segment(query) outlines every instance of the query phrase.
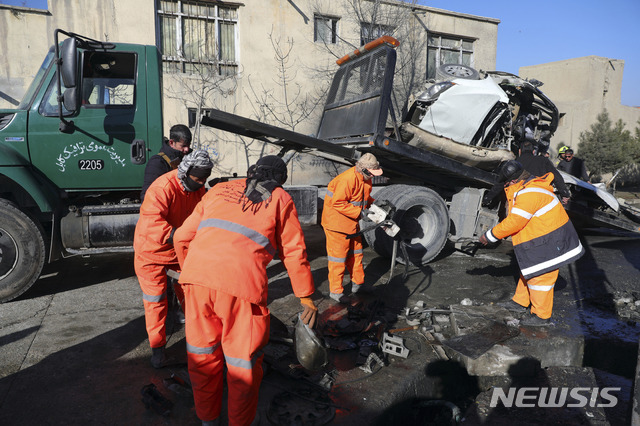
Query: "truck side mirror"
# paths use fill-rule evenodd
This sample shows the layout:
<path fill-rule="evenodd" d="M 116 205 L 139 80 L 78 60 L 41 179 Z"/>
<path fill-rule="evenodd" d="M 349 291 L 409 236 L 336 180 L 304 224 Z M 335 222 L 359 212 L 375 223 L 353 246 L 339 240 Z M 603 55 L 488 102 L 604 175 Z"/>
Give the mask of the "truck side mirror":
<path fill-rule="evenodd" d="M 78 106 L 77 87 L 71 87 L 73 88 L 68 88 L 64 91 L 63 98 L 63 104 L 66 110 L 70 112 L 73 112 L 77 110 Z"/>
<path fill-rule="evenodd" d="M 61 71 L 61 75 L 63 83 L 66 88 L 75 88 L 77 84 L 78 65 L 77 58 L 77 40 L 74 36 L 63 41 L 60 56 L 62 62 Z"/>

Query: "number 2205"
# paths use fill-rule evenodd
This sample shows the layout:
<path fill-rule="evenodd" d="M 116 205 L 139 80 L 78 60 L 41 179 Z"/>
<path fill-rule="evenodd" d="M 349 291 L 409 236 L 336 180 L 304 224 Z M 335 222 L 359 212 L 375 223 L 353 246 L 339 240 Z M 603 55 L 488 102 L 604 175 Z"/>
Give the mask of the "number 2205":
<path fill-rule="evenodd" d="M 80 170 L 102 170 L 104 167 L 104 161 L 100 159 L 83 159 L 79 160 L 78 165 Z"/>

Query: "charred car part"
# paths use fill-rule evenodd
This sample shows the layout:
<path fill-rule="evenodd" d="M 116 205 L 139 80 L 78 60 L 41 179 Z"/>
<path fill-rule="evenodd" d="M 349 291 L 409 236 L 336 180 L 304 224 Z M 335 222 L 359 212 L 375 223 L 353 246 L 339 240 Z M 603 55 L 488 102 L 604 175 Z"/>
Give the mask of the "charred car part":
<path fill-rule="evenodd" d="M 559 115 L 556 105 L 538 88 L 543 84 L 536 80 L 526 80 L 510 73 L 491 71 L 461 76 L 449 73 L 449 80 L 435 82 L 415 98 L 402 125 L 401 134 L 404 141 L 421 148 L 437 152 L 443 155 L 486 170 L 494 170 L 501 162 L 513 159 L 522 141 L 530 141 L 542 152 L 547 151 L 551 138 L 558 125 Z"/>

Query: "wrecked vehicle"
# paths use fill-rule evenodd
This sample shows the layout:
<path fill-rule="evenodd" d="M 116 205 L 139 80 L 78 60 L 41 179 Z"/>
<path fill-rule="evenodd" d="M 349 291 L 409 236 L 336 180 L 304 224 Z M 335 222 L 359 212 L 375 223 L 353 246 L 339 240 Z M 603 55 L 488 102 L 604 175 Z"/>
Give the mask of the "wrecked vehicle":
<path fill-rule="evenodd" d="M 501 163 L 515 158 L 515 154 L 523 141 L 531 141 L 541 153 L 548 150 L 550 139 L 558 125 L 559 115 L 557 106 L 538 88 L 543 84 L 536 80 L 526 80 L 512 74 L 501 72 L 479 72 L 459 64 L 450 64 L 439 67 L 451 79 L 434 81 L 426 90 L 418 95 L 409 110 L 400 132 L 403 141 L 422 149 L 432 151 L 472 166 L 487 170 L 493 170 Z"/>
<path fill-rule="evenodd" d="M 535 79 L 525 79 L 513 74 L 497 71 L 479 71 L 461 64 L 446 64 L 439 67 L 435 80 L 431 80 L 424 91 L 415 96 L 400 129 L 401 140 L 413 146 L 439 154 L 471 166 L 494 172 L 502 162 L 514 159 L 523 141 L 531 142 L 540 154 L 547 152 L 561 116 L 556 106 L 540 89 L 543 83 Z M 640 218 L 640 211 L 635 207 L 622 203 L 601 184 L 592 185 L 566 173 L 560 172 L 573 195 L 567 210 L 578 226 L 592 226 L 617 227 L 617 217 L 626 217 L 637 223 Z M 625 230 L 638 231 L 637 225 Z"/>

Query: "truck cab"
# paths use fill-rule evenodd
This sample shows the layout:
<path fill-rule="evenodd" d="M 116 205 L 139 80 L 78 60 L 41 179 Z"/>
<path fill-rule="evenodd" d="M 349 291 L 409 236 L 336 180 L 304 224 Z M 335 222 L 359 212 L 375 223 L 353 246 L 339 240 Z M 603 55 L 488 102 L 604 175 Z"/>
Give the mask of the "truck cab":
<path fill-rule="evenodd" d="M 103 42 L 60 30 L 55 30 L 55 46 L 50 49 L 22 101 L 15 110 L 0 109 L 0 301 L 10 300 L 28 289 L 38 277 L 45 263 L 68 255 L 114 251 L 130 248 L 139 209 L 139 197 L 146 163 L 150 153 L 158 152 L 162 143 L 162 97 L 161 56 L 156 46 Z M 57 38 L 67 36 L 61 43 Z"/>

